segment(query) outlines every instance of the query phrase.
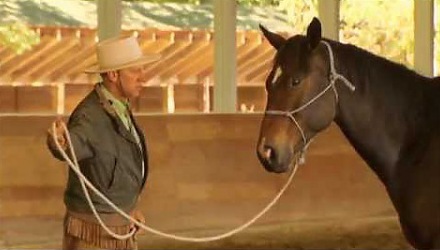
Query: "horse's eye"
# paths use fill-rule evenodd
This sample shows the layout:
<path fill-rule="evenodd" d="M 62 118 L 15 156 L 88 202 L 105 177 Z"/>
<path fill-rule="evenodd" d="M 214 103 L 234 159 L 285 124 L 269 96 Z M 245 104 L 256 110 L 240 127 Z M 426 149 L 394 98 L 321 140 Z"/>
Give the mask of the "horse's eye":
<path fill-rule="evenodd" d="M 291 78 L 290 81 L 290 86 L 293 87 L 299 85 L 301 81 L 299 78 Z"/>

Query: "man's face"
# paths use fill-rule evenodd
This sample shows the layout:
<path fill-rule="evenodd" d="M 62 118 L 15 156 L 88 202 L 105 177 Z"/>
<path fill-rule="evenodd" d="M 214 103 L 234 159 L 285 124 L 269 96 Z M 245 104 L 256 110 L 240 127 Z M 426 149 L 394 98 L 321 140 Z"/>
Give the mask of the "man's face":
<path fill-rule="evenodd" d="M 135 66 L 129 68 L 118 70 L 119 76 L 119 80 L 124 92 L 126 92 L 124 94 L 126 98 L 133 98 L 138 97 L 142 87 L 142 83 L 144 82 L 144 67 L 142 66 Z"/>

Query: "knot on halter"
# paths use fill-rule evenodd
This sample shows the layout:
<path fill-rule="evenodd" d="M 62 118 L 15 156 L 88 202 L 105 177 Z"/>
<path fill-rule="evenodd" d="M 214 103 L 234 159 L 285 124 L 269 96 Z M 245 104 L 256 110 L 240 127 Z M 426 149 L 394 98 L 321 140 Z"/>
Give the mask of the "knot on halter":
<path fill-rule="evenodd" d="M 326 47 L 328 51 L 329 56 L 330 66 L 329 84 L 319 93 L 301 106 L 291 111 L 273 110 L 266 110 L 265 114 L 286 116 L 294 123 L 301 135 L 303 142 L 303 146 L 301 150 L 301 155 L 299 159 L 298 163 L 301 164 L 305 163 L 305 154 L 307 149 L 313 138 L 311 138 L 308 142 L 304 131 L 297 120 L 295 119 L 294 114 L 298 113 L 313 103 L 327 92 L 331 87 L 335 95 L 336 102 L 340 101 L 339 100 L 338 93 L 336 89 L 335 84 L 339 78 L 351 91 L 355 91 L 355 86 L 347 79 L 342 75 L 336 72 L 334 64 L 334 59 L 333 52 L 329 43 L 325 41 L 321 41 Z"/>
<path fill-rule="evenodd" d="M 342 75 L 338 73 L 337 74 L 334 64 L 334 57 L 333 52 L 329 43 L 325 41 L 321 41 L 327 48 L 329 54 L 330 68 L 330 73 L 329 78 L 330 84 L 335 84 L 335 83 L 337 79 L 341 79 L 346 86 L 352 91 L 355 91 L 355 86 L 347 79 Z"/>

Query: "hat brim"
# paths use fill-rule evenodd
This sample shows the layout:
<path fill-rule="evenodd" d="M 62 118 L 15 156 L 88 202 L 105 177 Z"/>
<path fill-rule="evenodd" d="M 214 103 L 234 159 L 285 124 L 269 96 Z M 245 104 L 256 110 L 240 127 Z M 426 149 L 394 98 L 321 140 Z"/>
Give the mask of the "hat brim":
<path fill-rule="evenodd" d="M 88 74 L 97 73 L 103 73 L 105 72 L 118 70 L 135 66 L 138 66 L 147 64 L 152 63 L 157 61 L 161 58 L 161 54 L 152 54 L 148 55 L 145 55 L 142 57 L 136 60 L 130 62 L 115 66 L 109 67 L 100 67 L 100 65 L 96 64 L 86 69 L 85 68 L 85 73 L 90 73 Z"/>

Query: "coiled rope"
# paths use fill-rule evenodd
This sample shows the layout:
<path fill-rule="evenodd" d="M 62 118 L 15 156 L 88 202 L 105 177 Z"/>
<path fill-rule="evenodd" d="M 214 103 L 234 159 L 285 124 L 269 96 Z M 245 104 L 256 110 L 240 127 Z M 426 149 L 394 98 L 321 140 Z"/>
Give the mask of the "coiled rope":
<path fill-rule="evenodd" d="M 109 235 L 120 240 L 124 240 L 131 237 L 136 233 L 136 229 L 133 228 L 128 234 L 121 235 L 115 233 L 105 225 L 98 213 L 90 197 L 87 187 L 102 199 L 119 214 L 137 226 L 151 233 L 168 238 L 180 241 L 195 242 L 206 242 L 218 240 L 231 236 L 247 228 L 266 213 L 280 198 L 290 184 L 297 170 L 298 166 L 297 162 L 295 160 L 293 169 L 287 181 L 277 195 L 273 198 L 271 202 L 252 218 L 243 224 L 225 233 L 213 236 L 203 237 L 191 237 L 181 236 L 163 232 L 150 227 L 136 220 L 119 208 L 96 188 L 82 173 L 79 167 L 78 163 L 68 130 L 64 123 L 61 123 L 67 140 L 68 146 L 73 160 L 73 162 L 62 148 L 57 139 L 55 123 L 52 125 L 53 137 L 54 141 L 58 149 L 68 164 L 77 175 L 80 181 L 83 190 L 89 205 L 92 211 L 99 223 Z"/>

